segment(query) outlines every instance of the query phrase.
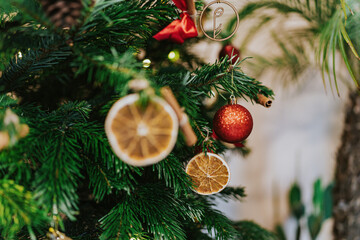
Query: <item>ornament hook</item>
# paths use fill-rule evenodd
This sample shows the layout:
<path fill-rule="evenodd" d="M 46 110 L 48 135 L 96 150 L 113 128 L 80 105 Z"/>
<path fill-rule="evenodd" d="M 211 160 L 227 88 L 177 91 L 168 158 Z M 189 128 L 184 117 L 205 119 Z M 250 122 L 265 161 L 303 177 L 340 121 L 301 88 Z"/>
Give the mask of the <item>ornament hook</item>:
<path fill-rule="evenodd" d="M 209 141 L 211 141 L 209 136 L 210 134 L 211 129 L 209 127 L 205 126 L 206 127 L 201 128 L 206 131 L 206 136 L 204 140 L 203 139 L 203 143 L 205 143 Z"/>
<path fill-rule="evenodd" d="M 205 145 L 206 148 L 208 152 L 209 150 L 209 146 L 213 148 L 212 143 L 213 142 L 210 137 L 210 135 L 211 129 L 209 127 L 205 126 L 204 128 L 203 126 L 203 130 L 207 131 L 206 132 L 206 136 L 202 143 L 203 149 Z M 206 156 L 206 151 L 205 154 Z"/>
<path fill-rule="evenodd" d="M 230 104 L 233 104 L 231 105 L 236 104 L 237 104 L 237 100 L 235 96 L 232 94 L 231 93 L 230 100 Z"/>

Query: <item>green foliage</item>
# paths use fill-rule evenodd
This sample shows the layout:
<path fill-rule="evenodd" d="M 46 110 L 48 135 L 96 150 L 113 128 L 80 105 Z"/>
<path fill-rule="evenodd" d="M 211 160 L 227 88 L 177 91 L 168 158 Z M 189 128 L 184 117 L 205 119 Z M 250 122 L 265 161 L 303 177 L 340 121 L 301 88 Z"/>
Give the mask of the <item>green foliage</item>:
<path fill-rule="evenodd" d="M 174 89 L 180 89 L 186 92 L 182 94 L 187 95 L 186 98 L 191 97 L 195 102 L 198 97 L 210 97 L 211 88 L 214 88 L 219 94 L 221 96 L 226 99 L 222 91 L 234 94 L 235 96 L 240 97 L 247 101 L 249 100 L 253 101 L 257 99 L 257 94 L 260 92 L 268 97 L 273 97 L 274 94 L 272 90 L 264 86 L 258 81 L 244 73 L 241 69 L 240 64 L 244 61 L 237 61 L 234 66 L 230 64 L 230 60 L 226 57 L 219 62 L 202 66 L 201 69 L 197 69 L 191 74 L 188 72 L 183 72 L 180 74 L 173 74 L 169 76 L 161 76 L 157 79 L 158 85 L 164 85 L 167 83 Z M 199 106 L 199 103 L 195 104 Z"/>
<path fill-rule="evenodd" d="M 358 13 L 353 15 L 352 15 L 347 19 L 346 24 L 345 26 L 350 39 L 352 40 L 354 45 L 355 49 L 360 49 L 360 41 L 359 34 L 360 34 L 358 29 L 357 26 L 360 20 L 360 14 Z M 360 3 L 356 3 L 356 1 L 352 1 L 351 5 L 352 5 L 354 9 L 358 8 L 359 4 Z"/>
<path fill-rule="evenodd" d="M 164 179 L 166 186 L 173 189 L 175 197 L 179 197 L 180 195 L 189 191 L 189 186 L 193 186 L 191 180 L 183 169 L 183 164 L 177 159 L 172 152 L 167 158 L 160 162 L 152 166 L 153 172 L 157 173 L 158 179 Z"/>
<path fill-rule="evenodd" d="M 320 215 L 323 217 L 323 221 L 331 217 L 332 213 L 332 194 L 333 184 L 329 184 L 326 188 L 323 188 L 322 183 L 320 179 L 319 179 L 314 183 L 313 190 L 314 188 L 313 199 L 313 211 L 314 215 Z"/>
<path fill-rule="evenodd" d="M 313 209 L 312 213 L 308 216 L 308 226 L 310 234 L 312 238 L 312 239 L 316 239 L 321 229 L 322 224 L 326 219 L 331 218 L 332 214 L 332 194 L 333 184 L 328 185 L 325 189 L 322 188 L 321 181 L 319 178 L 314 184 L 313 203 Z"/>
<path fill-rule="evenodd" d="M 214 239 L 222 240 L 223 239 L 238 239 L 238 234 L 232 226 L 232 222 L 217 210 L 212 209 L 213 204 L 205 198 L 186 195 L 176 197 L 163 186 L 156 184 L 145 184 L 131 194 L 125 196 L 119 204 L 112 209 L 110 213 L 100 220 L 105 231 L 100 239 L 110 239 L 114 238 L 123 239 L 128 239 L 134 237 L 141 239 L 187 239 L 182 227 L 187 224 L 198 224 L 210 233 L 214 233 Z"/>
<path fill-rule="evenodd" d="M 46 219 L 45 212 L 40 209 L 40 205 L 35 201 L 34 197 L 31 192 L 27 191 L 23 186 L 16 184 L 13 180 L 7 179 L 1 179 L 0 182 L 0 235 L 6 239 L 14 239 L 17 232 L 25 225 L 31 237 L 31 239 L 35 239 L 34 228 L 40 227 L 44 223 Z"/>
<path fill-rule="evenodd" d="M 286 236 L 283 228 L 281 225 L 276 225 L 275 230 L 275 232 L 279 240 L 286 240 Z"/>
<path fill-rule="evenodd" d="M 332 196 L 334 184 L 333 182 L 332 184 L 330 184 L 324 189 L 323 190 L 323 217 L 324 219 L 328 219 L 332 217 L 333 207 L 333 194 Z"/>
<path fill-rule="evenodd" d="M 296 240 L 299 240 L 300 238 L 301 230 L 300 219 L 304 216 L 305 212 L 305 207 L 302 201 L 301 196 L 301 191 L 300 186 L 296 183 L 294 183 L 291 188 L 289 194 L 289 203 L 291 212 L 294 217 L 295 215 L 295 217 L 297 221 Z"/>
<path fill-rule="evenodd" d="M 330 77 L 329 66 L 329 59 L 332 55 L 332 67 L 334 80 L 337 93 L 339 93 L 336 76 L 335 55 L 337 49 L 339 49 L 342 56 L 344 60 L 348 70 L 354 82 L 355 86 L 359 88 L 359 83 L 356 76 L 354 75 L 353 70 L 349 62 L 349 58 L 344 45 L 344 41 L 346 41 L 348 45 L 358 59 L 359 57 L 349 36 L 345 28 L 343 20 L 343 13 L 339 10 L 337 10 L 324 26 L 321 30 L 320 34 L 319 47 L 317 51 L 317 61 L 322 64 L 323 80 L 325 71 Z M 331 80 L 329 77 L 329 83 L 331 87 Z"/>
<path fill-rule="evenodd" d="M 303 203 L 302 204 L 301 194 L 301 190 L 299 185 L 295 183 L 294 183 L 290 190 L 289 194 L 289 198 L 290 208 L 292 213 L 298 221 L 304 214 L 305 212 L 305 207 Z"/>
<path fill-rule="evenodd" d="M 221 193 L 221 195 L 217 195 L 214 197 L 221 199 L 226 202 L 232 199 L 237 200 L 241 200 L 241 199 L 246 197 L 245 190 L 243 187 L 236 187 L 238 188 L 230 187 L 226 187 Z M 209 196 L 210 198 L 212 197 L 210 196 Z"/>
<path fill-rule="evenodd" d="M 78 152 L 81 148 L 76 138 L 76 131 L 77 123 L 82 123 L 85 119 L 90 107 L 83 102 L 78 104 L 68 104 L 64 105 L 57 111 L 44 115 L 36 120 L 48 123 L 41 129 L 37 129 L 35 125 L 31 124 L 30 127 L 33 131 L 29 137 L 32 141 L 34 148 L 38 149 L 38 153 L 34 153 L 34 158 L 38 160 L 41 165 L 38 169 L 35 178 L 34 185 L 37 199 L 46 206 L 50 207 L 49 211 L 55 207 L 54 214 L 57 214 L 57 209 L 65 214 L 71 219 L 73 219 L 77 209 L 78 197 L 76 193 L 78 182 L 83 176 L 80 172 L 82 166 L 82 162 Z M 73 124 L 75 128 L 71 128 Z"/>
<path fill-rule="evenodd" d="M 322 224 L 322 217 L 318 215 L 316 215 L 312 214 L 308 216 L 307 221 L 308 226 L 310 234 L 312 240 L 315 240 L 317 236 L 320 232 Z"/>
<path fill-rule="evenodd" d="M 313 188 L 314 192 L 313 193 L 313 208 L 312 212 L 308 217 L 308 226 L 310 234 L 312 238 L 312 239 L 316 239 L 321 229 L 322 224 L 324 221 L 332 216 L 332 191 L 333 185 L 331 184 L 324 189 L 323 189 L 321 180 L 319 179 L 315 181 Z"/>
<path fill-rule="evenodd" d="M 240 67 L 240 65 L 245 59 L 241 61 L 238 60 L 230 71 L 229 66 L 229 62 L 233 59 L 224 58 L 219 64 L 211 65 L 206 65 L 201 68 L 201 72 L 196 72 L 195 70 L 195 75 L 190 78 L 187 82 L 187 85 L 190 87 L 197 88 L 203 90 L 201 87 L 208 89 L 212 87 L 218 92 L 220 96 L 223 96 L 220 91 L 221 90 L 231 93 L 246 100 L 247 100 L 247 96 L 251 101 L 256 100 L 256 95 L 260 92 L 268 97 L 273 97 L 273 92 L 266 87 L 261 85 L 261 83 L 243 73 Z M 223 69 L 221 73 L 216 73 L 216 71 L 219 72 L 219 69 Z M 214 80 L 214 76 L 216 77 Z"/>
<path fill-rule="evenodd" d="M 27 80 L 29 76 L 33 76 L 40 72 L 46 68 L 50 68 L 55 65 L 59 64 L 60 61 L 64 61 L 70 54 L 69 49 L 65 47 L 64 49 L 59 49 L 59 51 L 53 50 L 59 47 L 55 45 L 49 45 L 52 39 L 48 39 L 49 42 L 44 43 L 39 50 L 33 51 L 29 51 L 28 53 L 24 53 L 22 58 L 13 58 L 8 67 L 3 73 L 0 84 L 2 85 L 0 89 L 1 93 L 5 93 L 9 91 L 16 91 Z"/>
<path fill-rule="evenodd" d="M 81 41 L 91 42 L 96 41 L 96 43 L 106 48 L 113 46 L 127 44 L 133 46 L 143 46 L 148 38 L 152 37 L 153 33 L 157 30 L 159 30 L 159 26 L 167 23 L 171 18 L 176 16 L 173 8 L 163 3 L 164 1 L 159 0 L 153 1 L 129 1 L 126 5 L 124 0 L 113 0 L 111 1 L 98 1 L 94 8 L 81 29 L 81 31 L 86 31 L 85 35 L 81 35 Z"/>
<path fill-rule="evenodd" d="M 191 214 L 195 214 L 195 216 L 200 217 L 196 211 L 191 212 L 191 209 L 187 209 L 187 204 L 166 191 L 163 187 L 155 184 L 150 185 L 138 189 L 130 195 L 126 195 L 124 199 L 106 216 L 101 221 L 105 230 L 101 238 L 102 239 L 110 239 L 114 238 L 123 239 L 128 239 L 134 237 L 142 239 L 151 239 L 185 239 L 185 233 L 182 228 L 181 225 L 180 217 L 186 218 Z M 182 209 L 178 211 L 180 206 Z M 148 234 L 152 236 L 151 238 Z"/>
<path fill-rule="evenodd" d="M 253 222 L 249 221 L 241 221 L 235 223 L 235 227 L 240 234 L 240 235 L 239 239 L 244 240 L 276 240 L 278 239 L 276 235 L 266 230 Z"/>
<path fill-rule="evenodd" d="M 313 211 L 318 215 L 321 211 L 323 200 L 323 196 L 321 184 L 321 180 L 319 179 L 317 179 L 314 184 L 313 187 L 313 207 L 314 207 Z"/>

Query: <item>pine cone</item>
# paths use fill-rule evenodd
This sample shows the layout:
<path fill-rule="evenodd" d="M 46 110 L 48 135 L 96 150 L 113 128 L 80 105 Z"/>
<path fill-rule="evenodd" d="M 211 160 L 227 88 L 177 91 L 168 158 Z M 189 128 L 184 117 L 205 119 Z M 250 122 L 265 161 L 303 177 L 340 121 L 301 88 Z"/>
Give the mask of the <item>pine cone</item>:
<path fill-rule="evenodd" d="M 64 28 L 71 27 L 77 24 L 78 19 L 81 15 L 81 11 L 83 7 L 82 1 L 80 0 L 40 0 L 40 2 L 46 14 L 55 25 L 57 27 Z"/>

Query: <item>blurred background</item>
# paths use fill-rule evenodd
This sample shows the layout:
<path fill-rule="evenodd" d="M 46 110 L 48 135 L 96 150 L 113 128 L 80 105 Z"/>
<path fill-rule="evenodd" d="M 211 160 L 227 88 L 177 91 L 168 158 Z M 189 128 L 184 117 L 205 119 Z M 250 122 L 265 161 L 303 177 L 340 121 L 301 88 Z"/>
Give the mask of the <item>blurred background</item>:
<path fill-rule="evenodd" d="M 227 203 L 219 201 L 218 208 L 223 211 L 233 220 L 254 220 L 266 228 L 274 230 L 277 225 L 281 225 L 288 240 L 296 239 L 297 222 L 291 211 L 289 204 L 289 192 L 295 182 L 301 190 L 301 199 L 304 206 L 304 217 L 300 218 L 301 240 L 312 239 L 308 230 L 306 218 L 314 211 L 314 183 L 320 178 L 323 189 L 333 182 L 336 152 L 340 144 L 341 134 L 343 129 L 344 115 L 348 92 L 347 84 L 340 80 L 339 87 L 340 97 L 329 89 L 325 90 L 320 69 L 311 63 L 295 78 L 290 74 L 283 74 L 274 69 L 268 69 L 261 71 L 254 65 L 257 61 L 256 56 L 263 56 L 274 54 L 277 49 L 271 46 L 270 38 L 272 33 L 266 28 L 262 29 L 249 41 L 247 35 L 250 20 L 241 21 L 235 36 L 227 43 L 240 50 L 241 58 L 250 57 L 256 57 L 246 61 L 242 65 L 245 71 L 273 89 L 276 95 L 272 107 L 268 109 L 243 100 L 239 103 L 244 106 L 252 113 L 254 121 L 254 129 L 247 142 L 247 146 L 251 149 L 251 153 L 244 158 L 237 150 L 227 150 L 225 157 L 230 165 L 232 172 L 230 185 L 237 186 L 246 186 L 247 198 L 242 202 L 235 201 Z M 207 63 L 214 63 L 225 43 L 208 40 L 199 42 L 193 50 L 196 55 Z M 317 239 L 322 240 L 332 239 L 332 220 L 329 218 L 323 222 Z M 216 20 L 225 25 L 235 17 L 235 13 L 224 4 L 219 4 L 225 9 L 223 17 Z M 203 23 L 206 31 L 211 31 L 213 24 L 213 10 L 219 6 L 214 5 Z M 289 17 L 282 25 L 294 27 L 304 24 L 299 18 Z M 239 10 L 248 2 L 229 0 Z M 345 70 L 344 63 L 338 62 L 338 69 Z M 243 48 L 245 40 L 250 42 Z"/>

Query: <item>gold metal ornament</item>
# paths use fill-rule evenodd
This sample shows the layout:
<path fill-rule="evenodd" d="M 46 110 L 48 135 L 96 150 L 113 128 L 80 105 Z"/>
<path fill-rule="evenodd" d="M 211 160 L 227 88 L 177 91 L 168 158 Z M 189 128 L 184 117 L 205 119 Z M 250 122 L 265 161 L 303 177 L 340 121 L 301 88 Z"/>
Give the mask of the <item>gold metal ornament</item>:
<path fill-rule="evenodd" d="M 234 5 L 227 1 L 219 0 L 215 0 L 206 5 L 201 13 L 200 18 L 200 27 L 206 37 L 212 40 L 217 41 L 224 41 L 230 38 L 235 34 L 238 29 L 240 20 L 239 17 L 237 10 Z M 233 10 L 237 18 L 236 25 L 236 26 L 232 34 L 225 38 L 217 39 L 216 37 L 220 34 L 223 29 L 222 28 L 222 23 L 218 26 L 216 26 L 216 19 L 222 16 L 224 12 L 224 8 L 220 6 L 221 7 L 216 8 L 213 14 L 214 18 L 213 19 L 213 37 L 209 36 L 205 31 L 203 26 L 202 19 L 207 8 L 208 8 L 212 5 L 217 4 L 221 4 L 221 3 L 225 4 L 231 7 Z"/>

